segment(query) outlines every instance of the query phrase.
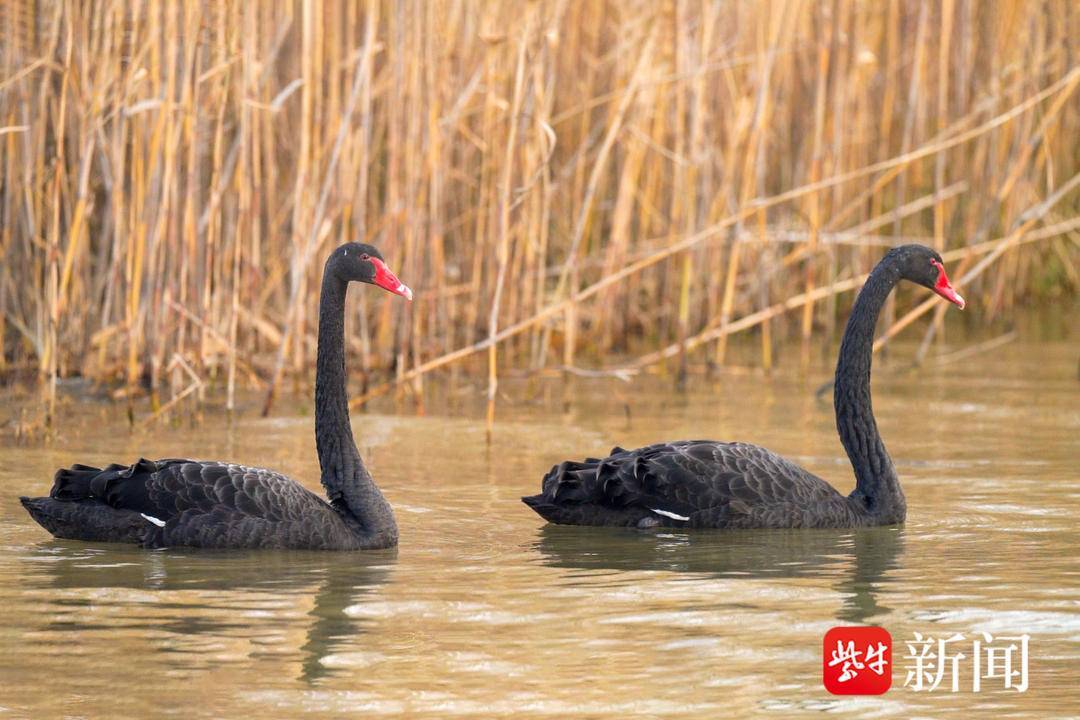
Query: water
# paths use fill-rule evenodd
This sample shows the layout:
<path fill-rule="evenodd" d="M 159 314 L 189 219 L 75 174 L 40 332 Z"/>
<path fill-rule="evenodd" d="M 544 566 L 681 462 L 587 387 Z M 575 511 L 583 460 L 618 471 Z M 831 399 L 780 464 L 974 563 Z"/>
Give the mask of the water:
<path fill-rule="evenodd" d="M 437 392 L 424 418 L 389 404 L 353 420 L 362 451 L 397 511 L 402 533 L 399 550 L 354 554 L 156 551 L 51 540 L 21 509 L 16 494 L 44 494 L 58 465 L 176 455 L 228 459 L 276 468 L 317 487 L 310 417 L 282 405 L 283 419 L 205 417 L 201 426 L 128 431 L 121 411 L 99 404 L 69 403 L 63 434 L 50 444 L 0 448 L 0 714 L 6 717 L 293 716 L 528 717 L 665 717 L 936 716 L 960 708 L 996 717 L 1047 717 L 1080 713 L 1080 607 L 1078 601 L 1080 385 L 1076 344 L 1023 342 L 960 362 L 901 372 L 913 349 L 901 348 L 875 378 L 875 410 L 909 498 L 906 526 L 855 531 L 653 532 L 546 526 L 517 499 L 535 491 L 542 473 L 558 460 L 664 439 L 706 437 L 754 441 L 785 454 L 849 492 L 852 478 L 833 428 L 831 407 L 812 396 L 829 371 L 824 365 L 806 377 L 731 373 L 711 382 L 697 378 L 683 395 L 660 379 L 578 380 L 564 407 L 558 382 L 510 384 L 490 448 L 474 391 Z M 1030 634 L 1029 689 L 1022 695 L 987 680 L 976 695 L 965 673 L 955 695 L 945 682 L 931 694 L 905 688 L 904 641 L 917 631 L 929 635 Z M 893 690 L 881 697 L 836 698 L 821 688 L 821 637 L 832 625 L 882 624 L 896 641 Z"/>

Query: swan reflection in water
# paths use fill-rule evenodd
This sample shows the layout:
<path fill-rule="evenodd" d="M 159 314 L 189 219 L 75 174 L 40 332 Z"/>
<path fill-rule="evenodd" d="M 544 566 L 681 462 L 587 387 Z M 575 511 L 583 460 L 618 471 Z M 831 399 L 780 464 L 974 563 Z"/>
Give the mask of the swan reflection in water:
<path fill-rule="evenodd" d="M 169 658 L 170 667 L 195 667 L 217 663 L 216 654 L 241 654 L 247 658 L 270 653 L 299 661 L 298 679 L 311 684 L 338 671 L 326 658 L 354 643 L 371 621 L 350 616 L 347 611 L 390 580 L 396 561 L 396 549 L 350 554 L 348 563 L 342 563 L 340 555 L 314 551 L 215 551 L 190 548 L 150 551 L 112 546 L 101 548 L 65 541 L 52 541 L 38 545 L 22 560 L 27 564 L 25 592 L 41 592 L 41 603 L 48 606 L 40 631 L 62 635 L 61 646 L 104 642 L 155 643 Z"/>
<path fill-rule="evenodd" d="M 548 525 L 539 529 L 539 537 L 533 546 L 544 564 L 553 567 L 589 570 L 640 571 L 665 571 L 701 574 L 711 577 L 737 580 L 827 577 L 836 578 L 834 588 L 843 598 L 835 616 L 840 622 L 861 624 L 890 613 L 891 609 L 878 603 L 878 597 L 898 567 L 904 544 L 904 528 L 895 526 L 850 529 L 782 530 L 739 530 L 683 532 L 638 531 L 619 528 L 592 528 L 584 530 L 570 526 Z"/>

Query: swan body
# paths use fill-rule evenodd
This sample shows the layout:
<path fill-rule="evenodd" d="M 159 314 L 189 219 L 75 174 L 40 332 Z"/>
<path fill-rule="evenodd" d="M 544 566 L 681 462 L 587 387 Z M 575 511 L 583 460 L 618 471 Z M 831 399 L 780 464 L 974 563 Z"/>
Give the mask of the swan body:
<path fill-rule="evenodd" d="M 870 399 L 870 372 L 874 325 L 885 299 L 899 280 L 907 279 L 925 286 L 962 308 L 965 302 L 950 285 L 938 253 L 922 245 L 907 245 L 892 249 L 876 266 L 857 298 L 841 344 L 834 389 L 837 429 L 856 474 L 856 487 L 850 495 L 844 496 L 827 482 L 777 454 L 759 446 L 737 442 L 687 441 L 661 443 L 630 451 L 615 447 L 608 457 L 558 463 L 543 479 L 541 493 L 521 500 L 549 522 L 574 525 L 710 528 L 841 528 L 903 523 L 907 505 L 894 467 L 877 430 Z"/>
<path fill-rule="evenodd" d="M 357 451 L 349 420 L 344 357 L 344 299 L 350 281 L 366 282 L 411 299 L 412 292 L 389 271 L 376 248 L 352 242 L 337 249 L 326 262 L 321 293 L 316 385 L 316 435 L 322 482 L 327 491 L 327 501 L 295 481 L 271 470 L 221 462 L 180 459 L 140 460 L 129 466 L 114 464 L 102 469 L 79 464 L 57 471 L 49 497 L 20 499 L 32 517 L 55 537 L 87 541 L 132 543 L 151 548 L 170 546 L 348 550 L 391 547 L 397 544 L 397 526 L 390 506 L 372 480 Z"/>
<path fill-rule="evenodd" d="M 752 528 L 847 527 L 882 524 L 838 492 L 831 485 L 779 455 L 753 444 L 699 440 L 660 443 L 629 451 L 615 446 L 607 458 L 561 463 L 544 477 L 541 495 L 524 498 L 526 503 L 551 523 L 579 525 L 610 525 L 643 527 Z"/>
<path fill-rule="evenodd" d="M 58 471 L 49 498 L 22 499 L 34 518 L 56 537 L 88 541 L 134 543 L 150 548 L 181 545 L 214 548 L 359 549 L 358 538 L 345 515 L 295 481 L 271 470 L 218 462 L 181 459 L 141 460 L 129 466 L 113 465 L 103 469 L 79 465 Z"/>

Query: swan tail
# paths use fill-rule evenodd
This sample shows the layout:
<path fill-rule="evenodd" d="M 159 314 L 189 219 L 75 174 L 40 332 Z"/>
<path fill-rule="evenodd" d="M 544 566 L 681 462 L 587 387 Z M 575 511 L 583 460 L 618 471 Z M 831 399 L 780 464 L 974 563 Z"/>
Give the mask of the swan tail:
<path fill-rule="evenodd" d="M 58 499 L 54 497 L 41 497 L 37 498 L 21 497 L 20 501 L 34 520 L 56 538 L 89 541 L 136 543 L 147 546 L 159 529 L 137 512 L 113 508 L 98 500 L 89 497 L 78 500 Z"/>
<path fill-rule="evenodd" d="M 658 525 L 682 527 L 697 509 L 692 501 L 685 471 L 675 462 L 685 454 L 683 446 L 694 443 L 658 444 L 629 451 L 616 446 L 606 458 L 588 458 L 581 462 L 567 461 L 554 466 L 543 479 L 541 494 L 522 499 L 539 514 L 551 522 L 563 524 L 653 527 Z"/>
<path fill-rule="evenodd" d="M 608 458 L 586 458 L 583 462 L 565 461 L 554 466 L 544 477 L 540 495 L 523 497 L 522 501 L 549 522 L 560 524 L 608 526 L 637 526 L 649 513 L 644 508 L 632 506 L 626 501 L 620 483 L 612 481 L 622 460 L 623 449 L 616 447 Z"/>
<path fill-rule="evenodd" d="M 639 508 L 613 508 L 593 503 L 557 504 L 548 501 L 544 495 L 522 496 L 522 501 L 549 523 L 568 525 L 585 525 L 615 527 L 640 527 L 644 525 L 641 521 L 649 514 Z"/>
<path fill-rule="evenodd" d="M 154 461 L 141 459 L 132 465 L 111 464 L 103 468 L 80 464 L 58 470 L 48 497 L 35 498 L 21 497 L 21 502 L 33 519 L 57 538 L 99 542 L 136 543 L 145 546 L 160 545 L 164 514 L 150 498 L 146 480 L 157 471 L 179 461 L 170 460 Z"/>

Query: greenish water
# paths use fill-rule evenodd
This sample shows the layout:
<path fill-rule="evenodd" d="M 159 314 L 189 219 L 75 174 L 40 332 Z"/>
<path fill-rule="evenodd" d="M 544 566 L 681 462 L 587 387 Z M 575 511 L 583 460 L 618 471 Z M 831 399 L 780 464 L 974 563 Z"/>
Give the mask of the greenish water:
<path fill-rule="evenodd" d="M 310 417 L 228 419 L 209 413 L 199 426 L 129 432 L 123 411 L 99 404 L 69 403 L 58 438 L 46 444 L 0 446 L 0 717 L 340 717 L 346 715 L 431 717 L 684 717 L 939 716 L 953 711 L 990 716 L 1043 718 L 1077 713 L 1080 708 L 1080 529 L 1080 389 L 1077 344 L 1016 342 L 960 362 L 900 372 L 913 347 L 899 348 L 875 376 L 875 411 L 908 495 L 909 519 L 905 527 L 850 531 L 678 533 L 548 527 L 517 500 L 558 460 L 665 439 L 705 437 L 756 442 L 784 454 L 848 491 L 854 482 L 833 428 L 831 405 L 815 400 L 813 390 L 830 375 L 824 365 L 807 376 L 726 374 L 714 380 L 692 379 L 687 393 L 676 394 L 665 380 L 577 380 L 567 399 L 553 380 L 534 396 L 510 382 L 489 447 L 477 393 L 432 393 L 465 400 L 433 402 L 424 418 L 388 404 L 353 419 L 361 450 L 396 509 L 402 533 L 399 550 L 364 554 L 157 552 L 52 540 L 24 514 L 16 495 L 46 493 L 57 466 L 182 455 L 270 466 L 318 488 Z M 1020 694 L 989 681 L 975 694 L 964 663 L 959 691 L 916 692 L 905 686 L 904 639 L 983 633 L 1030 636 L 1028 691 Z M 883 625 L 895 638 L 893 688 L 881 697 L 832 697 L 821 686 L 822 636 L 831 626 L 858 623 Z"/>

